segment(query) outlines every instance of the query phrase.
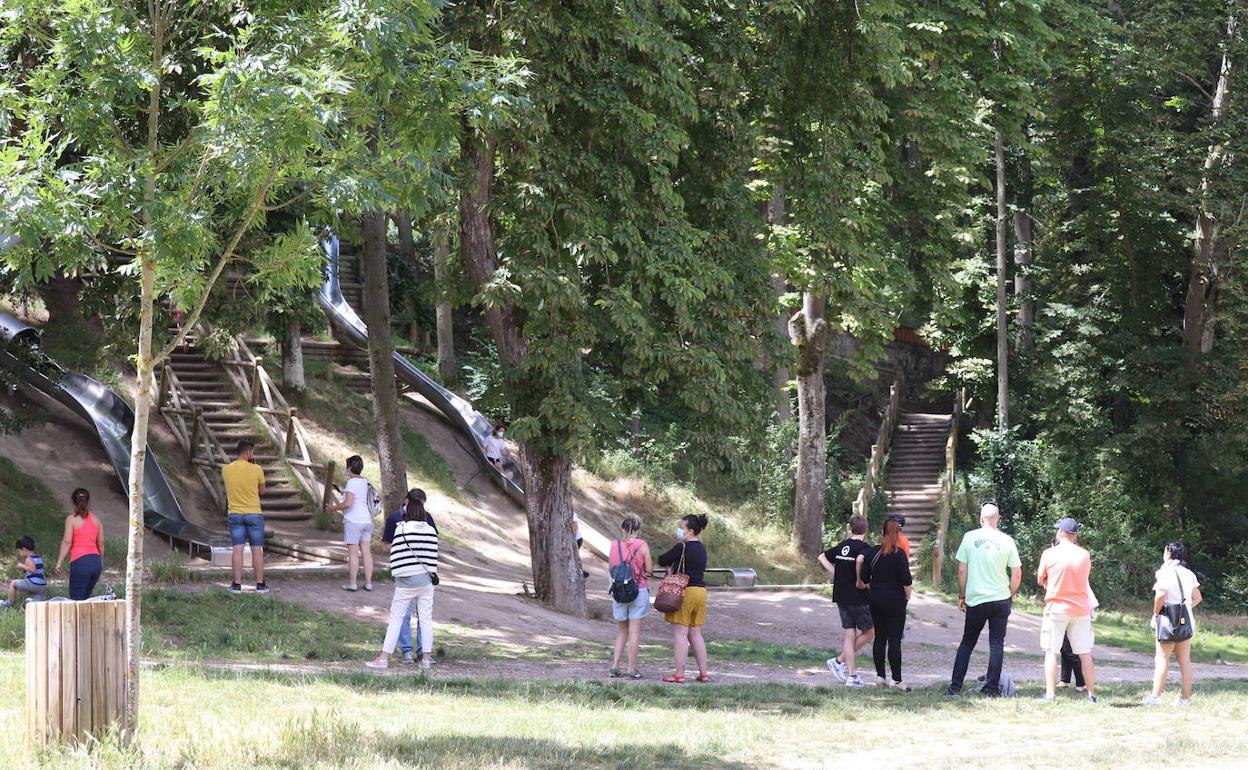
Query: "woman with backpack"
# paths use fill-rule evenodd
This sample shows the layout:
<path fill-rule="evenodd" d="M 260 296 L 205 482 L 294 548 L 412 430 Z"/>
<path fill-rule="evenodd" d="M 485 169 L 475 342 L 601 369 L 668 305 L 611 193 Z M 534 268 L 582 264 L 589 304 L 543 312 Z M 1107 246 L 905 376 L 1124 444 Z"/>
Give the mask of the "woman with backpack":
<path fill-rule="evenodd" d="M 649 593 L 646 582 L 652 570 L 651 556 L 647 543 L 638 536 L 642 523 L 636 514 L 628 514 L 621 523 L 623 537 L 611 542 L 609 560 L 611 582 L 610 591 L 613 601 L 613 616 L 618 625 L 610 676 L 616 678 L 642 679 L 642 674 L 636 669 L 642 620 L 649 612 Z M 627 671 L 620 671 L 620 659 L 627 644 Z"/>
<path fill-rule="evenodd" d="M 390 571 L 395 580 L 394 595 L 390 606 L 388 624 L 380 655 L 365 663 L 369 668 L 388 669 L 389 659 L 397 645 L 401 628 L 412 602 L 415 601 L 419 626 L 428 631 L 419 634 L 421 669 L 428 670 L 432 664 L 432 611 L 435 586 L 439 584 L 438 569 L 439 535 L 432 525 L 423 503 L 409 494 L 403 519 L 396 524 L 390 548 Z"/>
<path fill-rule="evenodd" d="M 1142 701 L 1143 705 L 1160 705 L 1168 674 L 1169 659 L 1173 655 L 1177 660 L 1181 672 L 1182 690 L 1179 705 L 1190 705 L 1193 686 L 1193 672 L 1190 655 L 1192 638 L 1195 632 L 1194 608 L 1202 602 L 1198 579 L 1187 565 L 1188 552 L 1184 542 L 1173 541 L 1166 544 L 1163 551 L 1163 565 L 1155 573 L 1153 617 L 1150 623 L 1157 635 L 1153 689 Z"/>
<path fill-rule="evenodd" d="M 881 542 L 865 560 L 861 574 L 862 581 L 867 584 L 869 605 L 876 634 L 872 648 L 878 687 L 889 687 L 885 669 L 886 658 L 892 677 L 892 687 L 907 693 L 911 689 L 903 683 L 901 673 L 901 643 L 906 621 L 906 608 L 912 592 L 912 578 L 907 554 L 900 546 L 900 525 L 893 517 L 885 521 Z"/>
<path fill-rule="evenodd" d="M 353 592 L 358 591 L 357 574 L 362 554 L 365 591 L 373 591 L 372 581 L 374 569 L 371 545 L 373 530 L 373 506 L 379 504 L 374 487 L 361 475 L 364 465 L 361 456 L 353 455 L 346 460 L 347 479 L 343 492 L 344 499 L 341 503 L 329 506 L 325 510 L 343 512 L 344 543 L 348 551 L 348 583 L 342 586 L 343 590 Z"/>
<path fill-rule="evenodd" d="M 666 621 L 672 625 L 675 666 L 673 675 L 663 677 L 661 682 L 682 684 L 686 681 L 684 673 L 690 646 L 692 647 L 699 670 L 696 682 L 709 682 L 706 645 L 700 629 L 705 623 L 707 607 L 707 594 L 704 577 L 708 557 L 706 549 L 699 536 L 708 524 L 707 516 L 700 514 L 692 514 L 681 518 L 675 532 L 678 543 L 658 558 L 659 565 L 669 568 L 669 577 L 674 574 L 688 577 L 679 608 L 665 614 Z"/>

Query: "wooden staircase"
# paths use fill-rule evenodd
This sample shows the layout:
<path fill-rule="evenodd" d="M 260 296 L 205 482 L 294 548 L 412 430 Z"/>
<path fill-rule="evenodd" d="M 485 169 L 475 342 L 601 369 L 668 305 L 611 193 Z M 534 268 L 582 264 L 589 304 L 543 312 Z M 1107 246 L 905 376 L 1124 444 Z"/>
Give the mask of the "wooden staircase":
<path fill-rule="evenodd" d="M 946 467 L 946 447 L 953 418 L 948 414 L 914 413 L 903 412 L 899 417 L 893 433 L 889 470 L 887 474 L 887 514 L 901 514 L 906 520 L 905 533 L 912 545 L 912 561 L 918 545 L 938 521 L 942 492 L 942 475 Z"/>
<path fill-rule="evenodd" d="M 249 405 L 243 403 L 231 383 L 222 363 L 211 360 L 193 339 L 187 347 L 172 354 L 169 366 L 180 386 L 181 391 L 199 411 L 202 420 L 196 423 L 210 434 L 211 443 L 219 446 L 232 459 L 237 442 L 241 439 L 248 439 L 256 443 L 255 461 L 264 471 L 266 483 L 261 505 L 266 517 L 278 521 L 300 521 L 312 518 L 305 495 L 291 480 L 284 462 L 268 436 L 263 434 L 252 421 Z M 211 459 L 218 470 L 223 460 L 218 454 Z"/>

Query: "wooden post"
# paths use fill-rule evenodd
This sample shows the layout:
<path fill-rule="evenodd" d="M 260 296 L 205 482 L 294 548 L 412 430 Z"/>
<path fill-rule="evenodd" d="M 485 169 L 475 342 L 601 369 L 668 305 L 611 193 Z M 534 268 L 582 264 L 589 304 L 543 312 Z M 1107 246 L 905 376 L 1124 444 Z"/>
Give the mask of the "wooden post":
<path fill-rule="evenodd" d="M 156 404 L 157 411 L 162 408 L 169 396 L 171 370 L 169 366 L 162 367 L 160 385 L 158 397 Z"/>
<path fill-rule="evenodd" d="M 297 411 L 295 407 L 290 407 L 288 411 L 288 420 L 286 430 L 284 448 L 284 456 L 289 456 L 293 453 L 296 442 L 295 421 Z"/>
<path fill-rule="evenodd" d="M 125 601 L 34 602 L 26 607 L 26 665 L 27 735 L 30 742 L 41 746 L 58 739 L 75 743 L 92 737 L 101 738 L 111 727 L 126 729 L 124 701 L 125 644 Z"/>
<path fill-rule="evenodd" d="M 260 402 L 261 385 L 260 384 L 260 369 L 262 365 L 262 357 L 256 357 L 252 365 L 251 392 L 251 406 L 254 408 L 258 406 Z"/>
<path fill-rule="evenodd" d="M 333 484 L 335 468 L 335 462 L 332 460 L 326 462 L 325 471 L 322 504 L 322 511 L 325 511 L 330 503 L 332 496 Z"/>
<path fill-rule="evenodd" d="M 196 452 L 196 448 L 201 430 L 202 410 L 200 407 L 194 407 L 192 413 L 192 423 L 190 435 L 188 452 L 189 454 L 189 459 L 194 460 Z"/>

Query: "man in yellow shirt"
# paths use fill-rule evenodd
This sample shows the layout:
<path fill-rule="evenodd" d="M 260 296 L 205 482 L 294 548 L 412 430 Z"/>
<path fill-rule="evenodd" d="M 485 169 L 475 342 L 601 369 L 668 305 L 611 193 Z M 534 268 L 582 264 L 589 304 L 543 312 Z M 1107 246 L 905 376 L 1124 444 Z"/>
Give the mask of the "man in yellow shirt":
<path fill-rule="evenodd" d="M 244 545 L 250 546 L 256 582 L 256 593 L 267 593 L 268 589 L 264 579 L 263 551 L 264 523 L 260 502 L 265 486 L 264 470 L 253 462 L 255 442 L 242 438 L 237 445 L 237 460 L 224 466 L 221 471 L 227 497 L 227 519 L 233 550 L 232 556 L 233 582 L 229 589 L 231 593 L 241 593 Z"/>

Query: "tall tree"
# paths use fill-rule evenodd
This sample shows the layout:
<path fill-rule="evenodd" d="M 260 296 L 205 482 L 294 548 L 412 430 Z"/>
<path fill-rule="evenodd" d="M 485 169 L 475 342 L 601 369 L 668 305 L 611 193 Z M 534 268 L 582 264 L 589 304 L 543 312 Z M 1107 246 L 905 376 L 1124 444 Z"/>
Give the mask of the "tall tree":
<path fill-rule="evenodd" d="M 434 271 L 436 299 L 435 314 L 437 357 L 440 378 L 444 386 L 453 390 L 458 388 L 458 375 L 454 341 L 454 330 L 452 306 L 446 294 L 445 285 L 449 277 L 450 234 L 446 225 L 436 222 L 433 233 L 432 256 Z"/>
<path fill-rule="evenodd" d="M 289 233 L 263 231 L 269 213 L 303 198 L 339 139 L 339 118 L 352 91 L 343 70 L 363 55 L 357 44 L 379 26 L 406 23 L 404 12 L 383 3 L 357 4 L 346 14 L 313 3 L 276 13 L 261 3 L 229 8 L 202 3 L 190 11 L 173 2 L 94 4 L 2 0 L 0 14 L 7 20 L 0 37 L 6 55 L 18 46 L 27 54 L 9 74 L 15 87 L 0 89 L 0 113 L 13 118 L 0 155 L 0 205 L 21 243 L 3 256 L 27 286 L 66 268 L 106 268 L 110 257 L 128 259 L 138 293 L 135 414 L 128 482 L 126 729 L 137 727 L 143 552 L 143 473 L 154 390 L 154 374 L 199 319 L 210 292 L 228 264 L 247 259 L 260 286 L 311 285 L 317 280 L 318 263 L 312 229 L 299 222 Z M 168 294 L 178 306 L 192 308 L 182 333 L 160 346 L 154 329 L 160 296 Z M 394 53 L 374 46 L 367 55 L 388 57 Z"/>

